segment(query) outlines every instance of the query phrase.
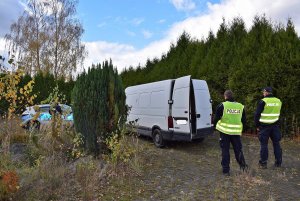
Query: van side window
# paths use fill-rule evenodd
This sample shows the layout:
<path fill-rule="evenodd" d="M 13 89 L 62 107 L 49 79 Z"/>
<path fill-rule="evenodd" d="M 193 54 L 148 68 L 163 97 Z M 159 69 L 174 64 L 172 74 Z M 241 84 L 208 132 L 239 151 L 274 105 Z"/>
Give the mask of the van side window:
<path fill-rule="evenodd" d="M 155 91 L 151 93 L 151 107 L 154 108 L 164 108 L 166 104 L 163 100 L 167 100 L 169 98 L 164 97 L 167 96 L 166 92 L 164 91 Z"/>
<path fill-rule="evenodd" d="M 142 107 L 148 107 L 150 104 L 150 93 L 141 93 L 139 99 L 139 106 Z"/>

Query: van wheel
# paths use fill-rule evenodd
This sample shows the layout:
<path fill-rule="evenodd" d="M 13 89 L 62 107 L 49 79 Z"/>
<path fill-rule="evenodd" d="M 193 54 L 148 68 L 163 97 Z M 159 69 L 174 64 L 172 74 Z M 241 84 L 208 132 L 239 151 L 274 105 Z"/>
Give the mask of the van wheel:
<path fill-rule="evenodd" d="M 160 148 L 164 147 L 164 143 L 161 132 L 159 129 L 155 129 L 153 132 L 152 139 L 153 137 L 153 141 L 156 147 Z"/>

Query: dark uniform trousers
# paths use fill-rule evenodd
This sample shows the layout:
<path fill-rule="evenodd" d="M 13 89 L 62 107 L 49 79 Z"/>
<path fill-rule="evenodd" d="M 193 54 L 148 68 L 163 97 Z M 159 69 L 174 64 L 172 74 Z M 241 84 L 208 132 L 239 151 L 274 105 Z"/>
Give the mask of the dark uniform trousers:
<path fill-rule="evenodd" d="M 232 144 L 235 156 L 235 157 L 241 168 L 245 168 L 246 165 L 244 157 L 242 150 L 242 145 L 240 135 L 230 135 L 220 132 L 220 146 L 222 150 L 222 159 L 221 164 L 223 168 L 223 173 L 228 173 L 230 169 L 230 165 L 229 167 L 230 161 L 230 150 L 229 152 L 230 147 L 230 143 Z"/>
<path fill-rule="evenodd" d="M 268 126 L 261 126 L 259 132 L 259 139 L 261 147 L 260 154 L 261 159 L 260 160 L 260 164 L 264 164 L 263 165 L 267 164 L 268 156 L 268 139 L 271 138 L 273 145 L 274 152 L 275 158 L 275 165 L 281 165 L 282 161 L 282 152 L 280 144 L 281 137 L 281 133 L 278 125 L 272 125 Z"/>

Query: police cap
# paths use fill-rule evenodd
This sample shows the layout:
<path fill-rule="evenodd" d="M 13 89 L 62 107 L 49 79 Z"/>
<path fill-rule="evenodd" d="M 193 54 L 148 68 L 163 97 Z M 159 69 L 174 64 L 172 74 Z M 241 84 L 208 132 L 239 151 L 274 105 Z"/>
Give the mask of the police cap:
<path fill-rule="evenodd" d="M 272 87 L 271 87 L 267 86 L 269 87 L 264 87 L 262 91 L 265 92 L 273 93 L 272 92 Z"/>

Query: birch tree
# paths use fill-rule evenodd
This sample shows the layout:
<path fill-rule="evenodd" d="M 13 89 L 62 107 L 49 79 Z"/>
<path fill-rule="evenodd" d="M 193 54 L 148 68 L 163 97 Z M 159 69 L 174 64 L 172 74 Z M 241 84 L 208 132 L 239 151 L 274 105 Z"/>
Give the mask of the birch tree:
<path fill-rule="evenodd" d="M 72 74 L 82 63 L 86 54 L 84 45 L 81 42 L 81 37 L 84 31 L 79 21 L 75 18 L 77 1 L 73 0 L 30 0 L 23 14 L 16 22 L 11 25 L 10 33 L 6 35 L 6 39 L 9 46 L 9 50 L 18 56 L 18 59 L 23 62 L 22 64 L 25 68 L 26 72 L 32 75 L 40 71 L 47 72 L 53 74 L 56 78 Z"/>

